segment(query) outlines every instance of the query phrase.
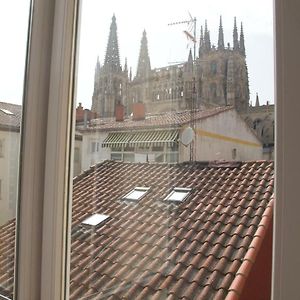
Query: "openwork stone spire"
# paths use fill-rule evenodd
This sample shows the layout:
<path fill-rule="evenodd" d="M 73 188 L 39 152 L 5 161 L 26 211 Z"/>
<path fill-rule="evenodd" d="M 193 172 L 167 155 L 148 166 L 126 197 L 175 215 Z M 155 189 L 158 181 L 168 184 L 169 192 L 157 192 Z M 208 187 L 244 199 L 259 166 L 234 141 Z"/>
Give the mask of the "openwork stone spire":
<path fill-rule="evenodd" d="M 238 34 L 236 22 L 236 18 L 235 16 L 234 21 L 233 37 L 233 48 L 234 50 L 238 50 L 239 48 L 238 38 Z"/>
<path fill-rule="evenodd" d="M 222 24 L 222 16 L 220 16 L 219 34 L 218 37 L 218 48 L 219 50 L 223 50 L 224 48 L 224 36 Z"/>
<path fill-rule="evenodd" d="M 207 24 L 207 20 L 205 20 L 205 26 L 204 39 L 205 49 L 206 51 L 210 51 L 211 49 L 210 34 L 208 30 Z"/>
<path fill-rule="evenodd" d="M 118 42 L 117 33 L 116 17 L 113 14 L 112 21 L 110 28 L 110 32 L 107 47 L 104 64 L 105 69 L 107 69 L 113 72 L 120 72 L 121 70 Z"/>
<path fill-rule="evenodd" d="M 204 46 L 204 37 L 203 32 L 203 28 L 201 25 L 200 35 L 199 50 L 199 57 L 203 54 Z"/>
<path fill-rule="evenodd" d="M 240 50 L 241 54 L 245 56 L 245 44 L 244 37 L 243 28 L 243 24 L 241 23 L 240 39 L 240 43 L 239 47 L 240 45 Z"/>
<path fill-rule="evenodd" d="M 258 107 L 260 106 L 258 93 L 256 93 L 256 99 L 255 106 Z"/>
<path fill-rule="evenodd" d="M 141 44 L 139 56 L 137 71 L 136 77 L 139 78 L 147 78 L 149 75 L 151 68 L 149 55 L 148 50 L 148 44 L 147 39 L 146 32 L 144 29 L 143 34 L 141 41 Z"/>

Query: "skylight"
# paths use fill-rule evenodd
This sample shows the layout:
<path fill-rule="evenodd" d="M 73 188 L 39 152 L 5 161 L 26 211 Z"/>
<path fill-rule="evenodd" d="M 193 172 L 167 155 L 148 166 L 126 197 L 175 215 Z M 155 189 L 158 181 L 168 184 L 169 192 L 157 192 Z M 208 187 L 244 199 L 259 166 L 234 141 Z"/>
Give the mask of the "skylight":
<path fill-rule="evenodd" d="M 1 111 L 8 115 L 14 115 L 14 113 L 13 113 L 9 110 L 2 108 L 0 108 Z"/>
<path fill-rule="evenodd" d="M 186 199 L 189 194 L 191 190 L 191 188 L 174 188 L 171 192 L 165 199 L 167 201 L 182 202 Z"/>
<path fill-rule="evenodd" d="M 125 200 L 130 200 L 137 201 L 141 199 L 147 192 L 149 189 L 149 187 L 136 187 L 126 195 L 122 198 Z"/>
<path fill-rule="evenodd" d="M 82 224 L 92 226 L 96 226 L 103 222 L 109 218 L 109 216 L 101 214 L 94 214 L 90 216 L 83 221 L 82 220 Z"/>

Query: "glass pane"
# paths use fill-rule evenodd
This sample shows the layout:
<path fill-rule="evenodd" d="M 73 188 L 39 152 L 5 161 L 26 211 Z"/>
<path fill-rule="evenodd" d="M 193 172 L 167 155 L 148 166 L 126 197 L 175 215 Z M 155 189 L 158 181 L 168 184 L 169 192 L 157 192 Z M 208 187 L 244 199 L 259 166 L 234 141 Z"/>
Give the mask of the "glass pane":
<path fill-rule="evenodd" d="M 271 218 L 268 214 L 272 205 L 274 164 L 273 37 L 272 2 L 244 1 L 160 1 L 159 5 L 150 1 L 110 2 L 83 0 L 82 6 L 77 88 L 76 133 L 82 137 L 80 151 L 82 167 L 74 181 L 72 216 L 70 299 L 224 299 L 233 292 L 250 299 L 270 298 L 272 250 L 271 243 L 272 237 Z M 109 216 L 103 223 L 90 228 L 84 227 L 83 221 L 95 214 Z M 248 250 L 256 247 L 257 236 L 261 237 L 263 253 Z M 251 275 L 243 274 L 245 285 L 239 283 L 239 273 L 251 269 Z M 139 201 L 122 201 L 124 194 Z M 137 187 L 150 187 L 144 195 Z M 253 257 L 253 263 L 250 267 L 244 262 Z M 259 290 L 255 285 L 257 277 L 262 284 Z M 255 4 L 262 8 L 258 12 Z M 261 234 L 262 225 L 266 230 Z"/>
<path fill-rule="evenodd" d="M 0 87 L 0 299 L 13 299 L 14 280 L 15 222 L 16 213 L 18 198 L 18 187 L 20 144 L 20 135 L 22 111 L 22 105 L 23 85 L 28 29 L 28 24 L 30 0 L 17 2 L 15 1 L 5 1 L 0 4 L 0 28 L 1 37 L 0 60 L 0 80 L 2 83 Z"/>

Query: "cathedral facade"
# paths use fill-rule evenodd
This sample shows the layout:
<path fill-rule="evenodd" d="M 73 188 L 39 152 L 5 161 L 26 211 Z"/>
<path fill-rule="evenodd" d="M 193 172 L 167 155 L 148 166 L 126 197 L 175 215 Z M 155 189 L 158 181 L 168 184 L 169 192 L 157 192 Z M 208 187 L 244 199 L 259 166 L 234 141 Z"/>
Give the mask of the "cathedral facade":
<path fill-rule="evenodd" d="M 124 105 L 127 114 L 131 114 L 133 103 L 145 103 L 146 113 L 155 113 L 175 110 L 175 111 L 201 107 L 222 106 L 230 105 L 235 107 L 238 112 L 246 113 L 249 106 L 249 89 L 243 29 L 242 24 L 239 36 L 236 21 L 234 19 L 233 40 L 232 48 L 228 43 L 225 47 L 222 21 L 220 17 L 218 41 L 217 47 L 211 44 L 209 31 L 205 22 L 204 31 L 201 26 L 200 38 L 196 57 L 193 57 L 191 49 L 186 62 L 161 68 L 151 68 L 146 31 L 143 32 L 141 42 L 136 74 L 134 75 L 128 70 L 127 61 L 122 68 L 120 62 L 116 19 L 113 15 L 104 62 L 101 67 L 98 59 L 96 66 L 92 107 L 92 111 L 96 113 L 101 117 L 114 117 L 117 103 Z"/>

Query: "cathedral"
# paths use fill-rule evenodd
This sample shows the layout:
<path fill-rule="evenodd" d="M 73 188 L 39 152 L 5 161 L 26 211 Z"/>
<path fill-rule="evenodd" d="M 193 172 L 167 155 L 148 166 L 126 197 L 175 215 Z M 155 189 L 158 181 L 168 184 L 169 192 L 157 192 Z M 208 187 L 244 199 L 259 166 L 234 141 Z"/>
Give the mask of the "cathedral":
<path fill-rule="evenodd" d="M 101 117 L 114 117 L 117 104 L 122 104 L 125 109 L 125 113 L 128 117 L 132 113 L 133 103 L 144 103 L 146 113 L 157 113 L 210 107 L 217 106 L 233 106 L 259 136 L 265 144 L 272 145 L 274 141 L 274 124 L 274 110 L 274 106 L 262 107 L 255 107 L 249 106 L 249 86 L 247 66 L 246 62 L 245 43 L 242 23 L 239 35 L 235 18 L 233 26 L 233 38 L 232 45 L 224 43 L 224 36 L 221 16 L 219 27 L 217 47 L 211 43 L 209 30 L 205 21 L 204 29 L 201 25 L 200 38 L 197 44 L 197 50 L 194 54 L 190 51 L 186 62 L 159 68 L 151 68 L 151 61 L 148 49 L 148 43 L 146 30 L 142 34 L 136 74 L 132 74 L 131 68 L 128 69 L 127 62 L 122 67 L 120 61 L 116 18 L 114 14 L 111 24 L 104 62 L 101 66 L 98 58 L 95 70 L 94 88 L 91 111 Z M 268 118 L 268 122 L 264 122 L 264 118 Z M 265 124 L 269 128 L 264 128 Z M 268 132 L 268 137 L 264 136 Z"/>
<path fill-rule="evenodd" d="M 185 63 L 171 65 L 161 68 L 151 68 L 151 62 L 148 50 L 148 44 L 146 31 L 143 32 L 141 42 L 137 68 L 135 76 L 128 70 L 127 61 L 123 67 L 120 63 L 116 17 L 113 15 L 104 62 L 101 66 L 98 60 L 96 65 L 92 110 L 102 117 L 109 117 L 114 116 L 117 103 L 124 104 L 127 114 L 131 113 L 133 103 L 140 102 L 145 104 L 147 114 L 175 110 L 182 110 L 204 106 L 215 106 L 233 105 L 240 112 L 246 112 L 249 105 L 249 91 L 247 67 L 245 57 L 244 35 L 242 24 L 239 37 L 235 19 L 233 33 L 233 46 L 225 45 L 221 17 L 220 22 L 217 48 L 211 44 L 209 31 L 205 22 L 205 29 L 201 28 L 200 38 L 197 54 L 194 59 L 191 50 Z"/>

